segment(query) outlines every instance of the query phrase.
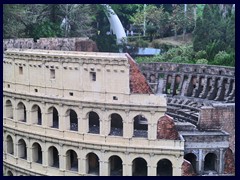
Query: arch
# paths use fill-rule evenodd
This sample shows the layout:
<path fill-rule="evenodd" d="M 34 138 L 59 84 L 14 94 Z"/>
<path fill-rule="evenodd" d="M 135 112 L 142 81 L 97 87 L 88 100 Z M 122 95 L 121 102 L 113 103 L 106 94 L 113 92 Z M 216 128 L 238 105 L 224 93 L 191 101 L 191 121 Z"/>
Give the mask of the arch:
<path fill-rule="evenodd" d="M 25 105 L 21 102 L 19 102 L 17 106 L 17 121 L 27 122 L 25 121 L 27 120 L 26 117 L 27 119 L 26 114 L 26 109 Z"/>
<path fill-rule="evenodd" d="M 5 104 L 6 110 L 6 117 L 12 119 L 13 119 L 13 109 L 12 102 L 9 100 L 7 100 Z"/>
<path fill-rule="evenodd" d="M 147 163 L 145 159 L 138 157 L 140 158 L 135 158 L 132 163 L 132 175 L 135 176 L 147 176 Z"/>
<path fill-rule="evenodd" d="M 148 120 L 142 115 L 138 115 L 134 117 L 133 135 L 135 137 L 148 137 Z"/>
<path fill-rule="evenodd" d="M 56 147 L 52 146 L 51 145 L 48 149 L 48 164 L 49 166 L 59 168 L 59 153 Z"/>
<path fill-rule="evenodd" d="M 193 153 L 187 153 L 186 155 L 185 153 L 184 159 L 185 159 L 191 163 L 194 171 L 196 174 L 197 170 L 196 172 L 196 167 L 197 163 L 195 162 L 197 162 L 197 158 L 195 154 Z"/>
<path fill-rule="evenodd" d="M 13 176 L 13 174 L 9 169 L 7 172 L 7 176 Z"/>
<path fill-rule="evenodd" d="M 90 113 L 89 111 L 88 117 L 89 129 L 89 133 L 98 134 L 100 133 L 100 124 L 99 119 L 100 119 L 98 114 L 96 112 L 92 111 Z"/>
<path fill-rule="evenodd" d="M 166 92 L 164 93 L 169 94 L 170 94 L 171 87 L 172 81 L 172 75 L 168 75 L 167 77 L 166 86 Z"/>
<path fill-rule="evenodd" d="M 31 118 L 33 124 L 43 125 L 42 124 L 42 115 L 41 108 L 37 105 L 36 104 L 32 106 L 32 108 L 31 112 L 32 116 L 31 115 L 32 120 Z"/>
<path fill-rule="evenodd" d="M 90 152 L 92 153 L 88 153 L 87 156 L 86 160 L 87 158 L 87 174 L 99 175 L 99 160 L 98 156 L 94 153 Z"/>
<path fill-rule="evenodd" d="M 153 74 L 151 74 L 149 78 L 149 82 L 151 83 L 155 83 L 156 81 L 156 76 Z"/>
<path fill-rule="evenodd" d="M 78 158 L 77 153 L 73 150 L 68 150 L 66 153 L 66 169 L 69 170 L 74 171 L 78 171 Z"/>
<path fill-rule="evenodd" d="M 32 149 L 32 161 L 38 163 L 42 164 L 42 149 L 39 143 L 35 142 L 34 144 L 33 142 Z"/>
<path fill-rule="evenodd" d="M 172 164 L 170 160 L 166 159 L 162 159 L 158 161 L 157 166 L 157 176 L 172 176 Z"/>
<path fill-rule="evenodd" d="M 111 124 L 110 135 L 119 136 L 123 136 L 123 122 L 122 118 L 119 114 L 115 113 L 111 114 L 111 122 L 110 120 Z"/>
<path fill-rule="evenodd" d="M 110 157 L 109 160 L 109 167 L 110 165 L 109 169 L 110 171 L 109 175 L 112 176 L 122 176 L 122 168 L 123 170 L 122 165 L 122 160 L 119 156 L 115 155 L 114 155 Z"/>
<path fill-rule="evenodd" d="M 26 142 L 22 139 L 21 138 L 18 142 L 18 154 L 19 158 L 26 159 L 27 159 L 27 149 Z"/>
<path fill-rule="evenodd" d="M 13 156 L 14 152 L 14 149 L 13 140 L 11 136 L 9 134 L 6 139 L 7 145 L 7 153 L 12 154 Z"/>
<path fill-rule="evenodd" d="M 53 106 L 49 108 L 48 111 L 48 118 L 49 126 L 52 128 L 59 128 L 59 114 L 57 110 L 54 106 Z"/>
<path fill-rule="evenodd" d="M 76 131 L 78 131 L 78 118 L 77 114 L 74 110 L 70 109 L 66 111 L 66 113 L 69 124 L 69 130 Z"/>
<path fill-rule="evenodd" d="M 181 79 L 180 75 L 176 75 L 175 78 L 174 88 L 173 91 L 173 95 L 179 95 L 180 93 L 180 87 Z"/>
<path fill-rule="evenodd" d="M 216 170 L 217 164 L 217 157 L 215 153 L 209 153 L 205 156 L 204 161 L 204 170 L 207 171 L 216 171 L 217 169 Z"/>

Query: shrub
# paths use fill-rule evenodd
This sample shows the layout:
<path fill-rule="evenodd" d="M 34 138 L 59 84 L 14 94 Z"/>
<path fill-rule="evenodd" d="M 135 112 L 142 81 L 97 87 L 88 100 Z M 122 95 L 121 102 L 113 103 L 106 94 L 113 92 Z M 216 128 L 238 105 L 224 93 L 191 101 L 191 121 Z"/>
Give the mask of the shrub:
<path fill-rule="evenodd" d="M 206 59 L 205 59 L 201 58 L 203 59 L 198 59 L 196 62 L 196 64 L 208 64 L 208 60 Z"/>
<path fill-rule="evenodd" d="M 235 57 L 234 53 L 230 53 L 230 54 L 224 51 L 219 51 L 215 56 L 213 62 L 211 63 L 215 65 L 228 66 L 234 66 L 235 64 Z"/>
<path fill-rule="evenodd" d="M 195 58 L 198 59 L 206 59 L 207 58 L 207 54 L 205 50 L 201 50 L 197 52 L 196 51 Z"/>

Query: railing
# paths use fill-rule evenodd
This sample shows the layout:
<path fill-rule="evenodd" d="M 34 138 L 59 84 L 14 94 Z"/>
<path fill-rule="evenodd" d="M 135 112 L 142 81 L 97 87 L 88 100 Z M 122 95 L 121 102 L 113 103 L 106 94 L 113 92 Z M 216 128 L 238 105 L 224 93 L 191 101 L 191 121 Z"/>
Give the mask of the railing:
<path fill-rule="evenodd" d="M 26 133 L 30 136 L 32 135 L 36 137 L 36 135 L 42 136 L 45 136 L 50 138 L 54 138 L 58 140 L 66 140 L 69 142 L 78 143 L 82 143 L 90 145 L 95 144 L 93 145 L 100 146 L 115 146 L 125 148 L 131 148 L 138 147 L 138 151 L 142 151 L 143 149 L 147 149 L 152 150 L 150 149 L 158 150 L 165 149 L 184 150 L 184 140 L 167 140 L 159 139 L 153 140 L 142 137 L 125 138 L 121 136 L 107 136 L 96 134 L 87 133 L 85 134 L 75 131 L 68 130 L 62 131 L 61 130 L 48 127 L 43 127 L 38 125 L 28 124 L 21 122 L 17 122 L 13 120 L 8 118 L 4 118 L 4 127 L 6 127 L 14 129 L 15 133 Z"/>

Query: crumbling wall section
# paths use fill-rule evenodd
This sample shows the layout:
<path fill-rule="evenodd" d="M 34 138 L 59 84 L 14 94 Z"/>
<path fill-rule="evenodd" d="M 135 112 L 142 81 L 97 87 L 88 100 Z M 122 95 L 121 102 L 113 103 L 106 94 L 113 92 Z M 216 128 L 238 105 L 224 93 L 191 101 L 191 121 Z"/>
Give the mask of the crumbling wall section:
<path fill-rule="evenodd" d="M 98 52 L 98 49 L 96 43 L 88 38 L 82 37 L 78 38 L 42 38 L 38 39 L 35 43 L 33 38 L 29 38 L 9 39 L 4 39 L 3 42 L 3 50 L 5 50 L 9 48 L 14 48 L 33 49 L 41 49 L 54 50 L 73 51 L 81 51 L 94 52 Z"/>
<path fill-rule="evenodd" d="M 202 130 L 223 130 L 229 133 L 229 141 L 230 147 L 235 155 L 235 105 L 234 103 L 226 104 L 228 103 L 224 104 L 213 104 L 210 108 L 210 106 L 207 107 L 205 106 L 201 108 L 201 112 L 198 123 L 198 128 Z"/>
<path fill-rule="evenodd" d="M 188 161 L 184 159 L 184 163 L 183 161 L 181 169 L 182 173 L 182 176 L 193 176 L 197 175 L 195 174 L 191 163 Z"/>
<path fill-rule="evenodd" d="M 158 120 L 157 127 L 157 138 L 160 139 L 177 140 L 179 140 L 179 134 L 174 123 L 172 118 L 170 116 L 166 115 L 162 117 Z"/>
<path fill-rule="evenodd" d="M 131 55 L 126 54 L 130 67 L 130 89 L 131 93 L 136 94 L 153 94 L 153 93 L 149 85 L 144 76 L 141 72 L 138 66 L 134 60 L 129 56 Z"/>
<path fill-rule="evenodd" d="M 224 174 L 235 174 L 235 163 L 234 159 L 233 154 L 230 148 L 228 148 L 225 153 L 224 160 Z"/>

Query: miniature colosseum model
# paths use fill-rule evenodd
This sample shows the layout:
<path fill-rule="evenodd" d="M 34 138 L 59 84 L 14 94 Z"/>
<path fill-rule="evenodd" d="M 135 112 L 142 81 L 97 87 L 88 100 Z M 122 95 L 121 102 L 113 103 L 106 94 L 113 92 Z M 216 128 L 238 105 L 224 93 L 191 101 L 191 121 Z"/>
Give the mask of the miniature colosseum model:
<path fill-rule="evenodd" d="M 76 176 L 82 175 L 119 176 L 150 176 L 213 175 L 234 174 L 235 135 L 235 85 L 234 68 L 200 65 L 175 64 L 167 63 L 143 63 L 138 66 L 128 54 L 118 53 L 105 53 L 26 49 L 9 49 L 4 52 L 3 67 L 3 104 L 4 110 L 3 139 L 4 143 L 3 162 L 3 171 L 5 175 L 46 175 L 51 176 L 55 175 Z"/>

